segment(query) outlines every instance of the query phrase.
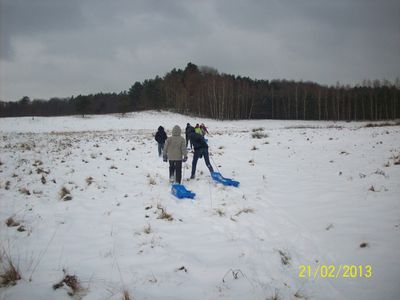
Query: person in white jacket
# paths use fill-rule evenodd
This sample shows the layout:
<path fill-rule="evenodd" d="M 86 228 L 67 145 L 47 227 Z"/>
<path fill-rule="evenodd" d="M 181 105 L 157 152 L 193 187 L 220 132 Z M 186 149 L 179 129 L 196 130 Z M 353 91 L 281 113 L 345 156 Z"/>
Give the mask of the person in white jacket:
<path fill-rule="evenodd" d="M 182 177 L 182 161 L 185 162 L 187 161 L 187 152 L 186 143 L 185 139 L 181 135 L 181 129 L 178 125 L 174 125 L 172 132 L 172 136 L 167 139 L 163 151 L 163 159 L 165 162 L 169 161 L 169 173 L 170 183 L 174 182 L 180 184 Z"/>

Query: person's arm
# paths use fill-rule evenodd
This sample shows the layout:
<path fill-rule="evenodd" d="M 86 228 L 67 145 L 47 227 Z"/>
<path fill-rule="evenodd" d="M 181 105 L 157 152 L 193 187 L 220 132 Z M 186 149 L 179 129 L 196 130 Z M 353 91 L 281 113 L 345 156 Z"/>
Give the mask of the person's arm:
<path fill-rule="evenodd" d="M 187 159 L 187 153 L 186 142 L 183 138 L 182 140 L 181 147 L 181 151 L 183 158 L 184 163 Z"/>
<path fill-rule="evenodd" d="M 163 150 L 163 160 L 165 163 L 168 159 L 168 153 L 169 139 L 167 139 Z"/>

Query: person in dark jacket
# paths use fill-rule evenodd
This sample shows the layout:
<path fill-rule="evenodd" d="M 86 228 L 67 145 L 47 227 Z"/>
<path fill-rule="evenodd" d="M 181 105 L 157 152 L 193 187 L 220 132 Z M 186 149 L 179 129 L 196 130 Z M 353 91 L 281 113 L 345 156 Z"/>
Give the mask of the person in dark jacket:
<path fill-rule="evenodd" d="M 189 135 L 191 131 L 192 128 L 194 130 L 193 126 L 189 125 L 191 124 L 189 123 L 188 122 L 185 130 L 186 144 L 186 148 L 188 147 L 189 141 L 190 143 L 190 149 L 194 148 L 193 147 L 192 142 L 190 140 Z"/>
<path fill-rule="evenodd" d="M 190 130 L 189 137 L 191 142 L 192 142 L 194 149 L 194 154 L 192 164 L 191 179 L 195 179 L 196 168 L 198 159 L 204 157 L 205 163 L 211 174 L 214 171 L 211 165 L 209 158 L 208 146 L 203 136 L 202 135 L 195 132 L 194 128 Z"/>
<path fill-rule="evenodd" d="M 158 145 L 158 152 L 159 156 L 161 156 L 163 151 L 165 142 L 167 139 L 167 137 L 166 132 L 165 132 L 163 127 L 161 126 L 159 126 L 158 130 L 155 136 L 155 140 L 157 141 Z"/>

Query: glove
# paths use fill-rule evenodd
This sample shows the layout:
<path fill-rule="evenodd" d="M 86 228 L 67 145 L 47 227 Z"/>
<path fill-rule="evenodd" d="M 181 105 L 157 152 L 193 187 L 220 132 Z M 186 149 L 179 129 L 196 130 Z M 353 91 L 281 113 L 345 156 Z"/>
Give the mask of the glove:
<path fill-rule="evenodd" d="M 167 156 L 163 156 L 163 161 L 166 162 L 167 162 Z"/>
<path fill-rule="evenodd" d="M 183 159 L 183 162 L 186 162 L 188 158 L 186 155 Z"/>

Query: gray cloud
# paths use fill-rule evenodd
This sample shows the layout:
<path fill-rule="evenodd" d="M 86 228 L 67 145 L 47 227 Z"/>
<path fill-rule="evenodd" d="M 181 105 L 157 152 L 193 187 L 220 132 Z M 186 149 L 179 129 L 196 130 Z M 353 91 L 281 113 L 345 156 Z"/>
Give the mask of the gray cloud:
<path fill-rule="evenodd" d="M 1 58 L 10 59 L 14 58 L 13 39 L 17 37 L 33 37 L 51 33 L 56 34 L 63 34 L 66 32 L 75 30 L 84 25 L 85 21 L 80 12 L 79 1 L 74 0 L 68 1 L 62 1 L 42 0 L 38 1 L 14 0 L 0 0 L 0 24 L 1 28 L 0 33 L 0 54 Z"/>
<path fill-rule="evenodd" d="M 0 100 L 16 100 L 25 95 L 35 98 L 113 91 L 118 92 L 129 88 L 133 82 L 164 74 L 175 67 L 183 68 L 189 60 L 200 65 L 212 66 L 223 72 L 265 79 L 281 78 L 310 80 L 333 85 L 337 81 L 344 83 L 356 83 L 365 78 L 394 79 L 400 75 L 400 20 L 400 2 L 392 0 L 375 1 L 371 0 L 297 0 L 253 1 L 227 0 L 189 1 L 125 0 L 114 1 L 96 0 L 0 0 Z"/>

